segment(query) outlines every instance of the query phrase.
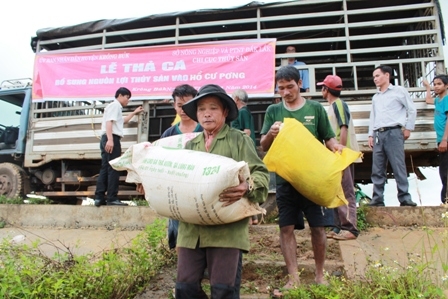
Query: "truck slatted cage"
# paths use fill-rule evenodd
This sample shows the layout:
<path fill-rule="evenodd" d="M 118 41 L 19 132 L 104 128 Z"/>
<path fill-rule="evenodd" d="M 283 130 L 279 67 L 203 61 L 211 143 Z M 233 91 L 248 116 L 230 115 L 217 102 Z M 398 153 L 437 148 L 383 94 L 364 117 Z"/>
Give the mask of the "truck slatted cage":
<path fill-rule="evenodd" d="M 40 29 L 31 40 L 31 49 L 36 53 L 62 53 L 171 45 L 253 39 L 275 39 L 275 69 L 279 68 L 291 55 L 307 64 L 296 67 L 309 70 L 310 90 L 302 95 L 326 105 L 316 84 L 330 74 L 336 74 L 343 79 L 342 99 L 348 103 L 352 115 L 360 148 L 364 155 L 364 162 L 355 164 L 356 183 L 370 183 L 371 151 L 367 143 L 371 99 L 376 90 L 372 77 L 373 68 L 385 63 L 395 69 L 393 83 L 407 87 L 418 110 L 415 130 L 405 144 L 407 171 L 423 178 L 418 167 L 437 166 L 436 140 L 433 125 L 433 105 L 427 105 L 424 100 L 426 92 L 421 83 L 423 79 L 430 81 L 437 74 L 446 73 L 443 52 L 445 37 L 439 0 L 407 0 L 374 1 L 332 0 L 325 1 L 307 0 L 265 4 L 253 2 L 237 7 L 222 9 L 210 9 L 152 15 L 136 18 L 94 21 L 65 27 Z M 18 134 L 12 144 L 8 133 L 4 136 L 12 146 L 0 147 L 0 176 L 4 182 L 0 182 L 0 195 L 14 196 L 33 191 L 52 198 L 69 199 L 94 195 L 96 178 L 101 160 L 98 139 L 100 133 L 102 115 L 107 101 L 75 100 L 68 94 L 60 94 L 66 100 L 37 102 L 32 100 L 32 87 L 24 81 L 1 84 L 0 103 L 15 107 L 19 119 L 18 123 L 0 125 L 0 132 L 12 126 L 18 128 Z M 137 120 L 126 125 L 122 142 L 123 150 L 138 142 L 157 140 L 173 121 L 175 112 L 170 103 L 154 98 L 134 100 L 122 111 L 126 114 L 142 104 L 144 111 Z M 259 145 L 260 133 L 266 108 L 273 103 L 273 97 L 250 97 L 248 105 L 254 117 L 257 145 Z M 123 173 L 119 197 L 124 198 L 137 195 L 135 186 L 125 185 Z M 297 49 L 296 53 L 284 53 L 289 44 Z"/>

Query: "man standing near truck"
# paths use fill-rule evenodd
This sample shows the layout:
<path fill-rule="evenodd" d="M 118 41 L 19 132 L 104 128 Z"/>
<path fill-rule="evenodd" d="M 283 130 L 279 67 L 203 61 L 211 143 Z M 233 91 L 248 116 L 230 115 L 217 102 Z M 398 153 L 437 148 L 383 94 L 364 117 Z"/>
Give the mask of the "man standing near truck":
<path fill-rule="evenodd" d="M 247 93 L 243 89 L 239 89 L 232 92 L 232 97 L 236 104 L 238 109 L 238 115 L 237 119 L 231 122 L 231 126 L 246 133 L 252 140 L 256 149 L 256 142 L 255 135 L 254 122 L 252 114 L 247 105 L 249 99 Z"/>
<path fill-rule="evenodd" d="M 120 141 L 123 136 L 123 125 L 129 122 L 130 119 L 135 115 L 143 111 L 141 106 L 137 107 L 132 113 L 123 118 L 122 112 L 122 108 L 127 106 L 130 100 L 131 96 L 130 90 L 124 87 L 120 87 L 115 94 L 115 100 L 106 107 L 104 111 L 101 129 L 103 133 L 101 137 L 100 146 L 102 160 L 101 163 L 101 167 L 96 187 L 94 204 L 98 207 L 102 205 L 121 206 L 127 206 L 127 204 L 122 202 L 117 198 L 119 183 L 119 172 L 115 170 L 110 166 L 109 161 L 113 160 L 121 155 L 121 145 Z M 106 190 L 107 192 L 107 202 L 105 199 Z"/>
<path fill-rule="evenodd" d="M 172 97 L 174 101 L 173 105 L 177 115 L 179 116 L 180 121 L 176 123 L 166 130 L 164 132 L 160 137 L 163 138 L 180 134 L 202 132 L 203 130 L 201 126 L 197 122 L 186 115 L 182 108 L 184 104 L 185 104 L 194 98 L 197 94 L 197 90 L 193 87 L 187 84 L 176 86 L 172 94 Z M 176 248 L 178 232 L 179 221 L 174 219 L 169 219 L 168 230 L 168 242 L 170 250 Z"/>
<path fill-rule="evenodd" d="M 242 89 L 237 89 L 232 93 L 232 97 L 236 104 L 238 109 L 238 118 L 231 122 L 232 127 L 242 131 L 248 135 L 252 140 L 256 151 L 257 151 L 256 144 L 255 134 L 254 123 L 253 117 L 247 105 L 249 98 L 246 91 Z M 252 215 L 250 223 L 254 225 L 258 223 L 258 215 Z"/>
<path fill-rule="evenodd" d="M 309 92 L 309 70 L 307 69 L 301 69 L 299 70 L 298 70 L 301 81 L 300 92 Z M 298 66 L 305 65 L 306 65 L 306 63 L 301 61 L 297 61 L 295 57 L 290 57 L 287 59 L 288 65 Z M 286 53 L 296 53 L 296 48 L 293 46 L 288 46 L 286 49 Z"/>
<path fill-rule="evenodd" d="M 328 111 L 328 117 L 333 130 L 339 143 L 355 151 L 359 151 L 354 125 L 348 105 L 339 98 L 342 90 L 342 79 L 336 75 L 327 75 L 323 82 L 316 83 L 318 86 L 322 86 L 322 97 L 327 100 L 329 104 Z M 334 213 L 335 227 L 327 233 L 327 238 L 332 238 L 338 240 L 347 240 L 356 239 L 359 234 L 357 226 L 357 216 L 356 201 L 354 183 L 354 164 L 352 164 L 343 171 L 342 180 L 342 186 L 345 197 L 348 201 L 348 205 L 344 205 L 334 208 Z M 363 162 L 360 157 L 355 163 Z"/>
<path fill-rule="evenodd" d="M 295 229 L 305 229 L 303 216 L 306 216 L 311 232 L 311 240 L 315 262 L 315 283 L 324 284 L 324 266 L 327 246 L 325 228 L 333 226 L 333 210 L 325 208 L 316 204 L 301 194 L 288 181 L 276 174 L 276 200 L 279 211 L 280 243 L 282 252 L 290 278 L 283 289 L 290 289 L 299 285 L 300 281 L 298 273 L 297 254 L 297 243 L 294 232 Z M 279 132 L 280 126 L 286 118 L 293 118 L 303 123 L 307 123 L 306 128 L 319 140 L 324 141 L 327 148 L 332 151 L 341 151 L 343 147 L 336 141 L 334 133 L 330 125 L 326 111 L 320 103 L 303 98 L 300 94 L 300 74 L 294 66 L 283 66 L 278 70 L 275 78 L 279 93 L 284 101 L 269 106 L 266 112 L 261 134 L 261 139 L 260 143 L 264 151 L 268 151 Z M 273 296 L 278 297 L 284 296 L 280 290 L 274 290 Z"/>
<path fill-rule="evenodd" d="M 211 298 L 224 299 L 239 298 L 240 289 L 239 280 L 241 273 L 241 251 L 247 252 L 250 248 L 249 240 L 248 217 L 235 222 L 216 225 L 202 225 L 179 222 L 178 249 L 178 268 L 175 295 L 177 299 L 192 298 L 199 299 L 208 298 L 201 285 L 204 270 L 207 266 L 209 274 Z M 219 85 L 209 84 L 200 88 L 197 96 L 183 106 L 183 111 L 192 119 L 200 123 L 203 128 L 203 133 L 188 142 L 185 149 L 200 151 L 223 156 L 239 161 L 246 161 L 250 170 L 251 179 L 246 181 L 239 176 L 239 185 L 230 187 L 221 192 L 219 201 L 223 203 L 223 207 L 231 205 L 245 196 L 252 202 L 258 202 L 267 197 L 269 176 L 265 165 L 258 156 L 250 139 L 247 135 L 229 126 L 230 122 L 236 119 L 238 115 L 238 110 L 232 98 Z"/>
<path fill-rule="evenodd" d="M 393 71 L 391 67 L 384 65 L 380 65 L 373 70 L 373 79 L 378 90 L 372 99 L 372 109 L 370 115 L 368 144 L 372 151 L 372 170 L 371 179 L 374 186 L 372 199 L 368 206 L 384 206 L 384 189 L 387 178 L 387 163 L 390 162 L 397 185 L 398 197 L 401 206 L 416 206 L 417 204 L 411 200 L 411 196 L 408 191 L 409 186 L 405 161 L 404 147 L 404 143 L 410 136 L 410 132 L 414 129 L 416 117 L 416 109 L 412 100 L 408 92 L 404 87 L 391 85 L 390 80 L 393 75 Z"/>

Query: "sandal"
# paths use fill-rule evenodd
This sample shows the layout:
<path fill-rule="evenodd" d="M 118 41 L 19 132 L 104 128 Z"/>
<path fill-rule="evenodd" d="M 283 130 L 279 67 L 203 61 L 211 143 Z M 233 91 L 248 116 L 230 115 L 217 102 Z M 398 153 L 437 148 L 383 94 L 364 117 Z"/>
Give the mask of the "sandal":
<path fill-rule="evenodd" d="M 286 292 L 287 293 L 289 289 L 293 289 L 294 287 L 295 286 L 288 282 L 283 288 L 274 288 L 271 294 L 271 298 L 283 298 Z M 287 287 L 288 286 L 290 287 Z"/>
<path fill-rule="evenodd" d="M 357 239 L 357 236 L 356 236 L 352 233 L 349 231 L 345 230 L 341 230 L 339 233 L 333 236 L 333 239 L 341 241 L 348 240 L 352 240 Z"/>
<path fill-rule="evenodd" d="M 327 238 L 335 238 L 333 237 L 339 234 L 337 233 L 333 230 L 329 231 L 326 235 Z"/>

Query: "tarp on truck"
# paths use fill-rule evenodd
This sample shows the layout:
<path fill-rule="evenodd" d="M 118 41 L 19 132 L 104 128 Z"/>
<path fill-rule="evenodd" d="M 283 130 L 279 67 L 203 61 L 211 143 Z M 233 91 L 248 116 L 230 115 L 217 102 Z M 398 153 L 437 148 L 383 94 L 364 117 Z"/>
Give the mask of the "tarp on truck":
<path fill-rule="evenodd" d="M 247 10 L 254 10 L 259 7 L 267 7 L 274 6 L 288 2 L 301 2 L 302 0 L 296 1 L 287 1 L 266 3 L 255 1 L 239 6 L 221 9 L 206 9 L 150 15 L 142 17 L 121 19 L 98 20 L 70 26 L 66 26 L 54 28 L 46 28 L 40 29 L 36 32 L 36 36 L 31 38 L 31 49 L 36 52 L 38 40 L 49 40 L 103 32 L 103 30 L 109 32 L 142 28 L 148 28 L 175 24 L 176 17 L 182 17 L 182 23 L 197 22 L 210 20 L 211 16 L 221 13 L 229 13 L 242 14 Z M 43 46 L 44 49 L 51 50 L 66 49 L 66 48 L 87 46 L 90 43 L 83 40 L 75 42 L 71 41 L 48 45 Z M 430 0 L 425 1 L 393 0 L 383 5 L 404 5 L 414 3 L 421 3 L 430 2 Z M 440 0 L 435 0 L 438 10 L 443 43 L 445 44 L 445 35 L 444 26 L 440 4 Z M 360 8 L 369 6 L 369 1 L 355 1 Z M 330 2 L 323 2 L 322 5 L 335 5 L 340 6 L 343 2 L 328 1 Z M 130 36 L 116 36 L 117 41 L 127 41 Z M 161 32 L 160 37 L 164 36 Z M 153 34 L 155 37 L 158 33 Z"/>
<path fill-rule="evenodd" d="M 275 5 L 283 2 L 272 2 L 268 4 L 261 2 L 254 1 L 244 5 L 222 9 L 203 9 L 181 12 L 177 12 L 158 14 L 135 18 L 115 19 L 110 19 L 98 20 L 70 26 L 66 26 L 55 28 L 45 28 L 37 30 L 36 37 L 32 37 L 31 46 L 35 53 L 37 40 L 45 40 L 83 35 L 95 33 L 100 33 L 104 30 L 108 31 L 113 31 L 130 29 L 145 28 L 155 26 L 161 26 L 166 23 L 160 20 L 165 19 L 167 20 L 178 17 L 194 17 L 197 15 L 210 15 L 223 12 L 239 11 L 248 8 L 255 8 L 270 5 Z M 43 47 L 48 50 L 58 50 L 55 46 Z M 168 22 L 169 24 L 173 24 L 173 22 Z"/>

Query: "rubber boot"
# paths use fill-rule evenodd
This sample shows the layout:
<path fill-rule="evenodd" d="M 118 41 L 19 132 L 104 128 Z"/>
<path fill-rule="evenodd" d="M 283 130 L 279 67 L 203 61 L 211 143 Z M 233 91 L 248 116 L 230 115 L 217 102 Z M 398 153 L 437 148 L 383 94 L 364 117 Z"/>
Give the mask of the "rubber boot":
<path fill-rule="evenodd" d="M 208 297 L 202 289 L 200 283 L 178 283 L 180 282 L 176 283 L 175 294 L 175 298 L 178 299 L 208 299 Z"/>
<path fill-rule="evenodd" d="M 230 286 L 220 284 L 216 284 L 211 286 L 211 299 L 232 299 L 234 298 L 235 288 Z"/>

